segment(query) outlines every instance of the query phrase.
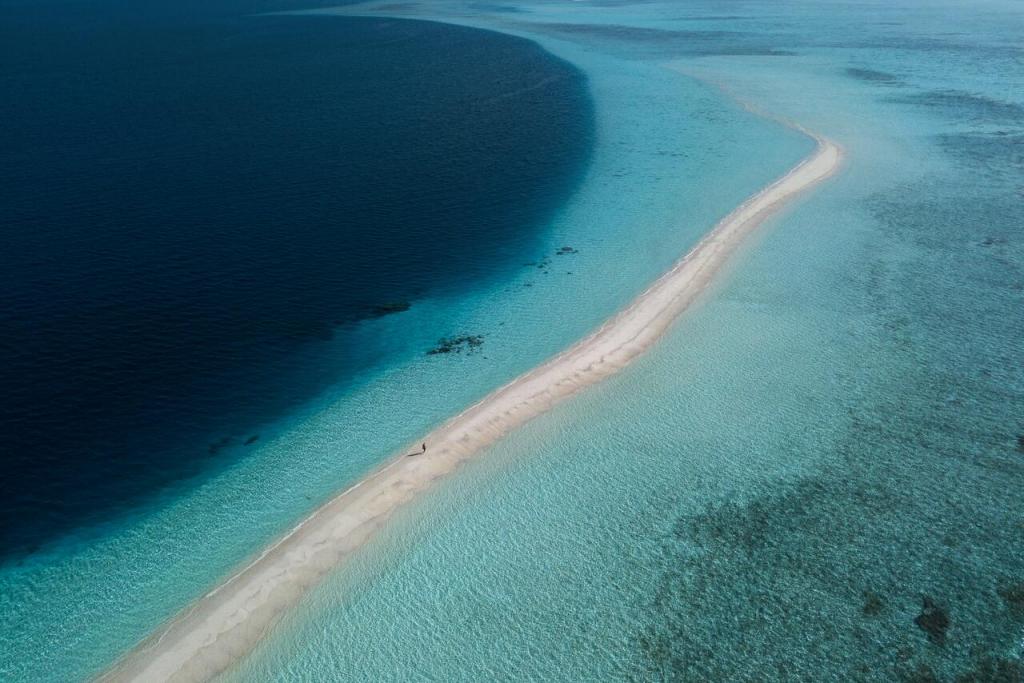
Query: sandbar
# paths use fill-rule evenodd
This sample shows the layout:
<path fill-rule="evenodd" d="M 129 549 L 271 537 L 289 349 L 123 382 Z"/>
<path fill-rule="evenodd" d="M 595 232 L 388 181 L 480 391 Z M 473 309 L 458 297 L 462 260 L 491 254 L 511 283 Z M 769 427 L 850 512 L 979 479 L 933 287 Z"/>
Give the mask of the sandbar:
<path fill-rule="evenodd" d="M 770 214 L 837 171 L 844 156 L 839 145 L 810 132 L 817 142 L 816 150 L 785 175 L 762 189 L 721 220 L 696 246 L 633 301 L 594 332 L 542 364 L 495 391 L 420 439 L 355 485 L 333 498 L 231 577 L 161 627 L 100 678 L 105 681 L 198 681 L 211 679 L 251 651 L 276 618 L 356 550 L 389 519 L 393 512 L 511 431 L 583 389 L 619 371 L 655 343 L 671 325 L 699 297 L 737 248 Z M 420 442 L 427 442 L 427 452 L 412 458 L 404 454 L 420 450 Z"/>

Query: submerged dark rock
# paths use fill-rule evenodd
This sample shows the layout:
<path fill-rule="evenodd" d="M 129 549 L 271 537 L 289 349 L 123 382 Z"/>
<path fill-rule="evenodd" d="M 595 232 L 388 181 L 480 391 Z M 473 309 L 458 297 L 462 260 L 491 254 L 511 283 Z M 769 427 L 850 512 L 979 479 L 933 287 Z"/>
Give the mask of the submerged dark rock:
<path fill-rule="evenodd" d="M 460 353 L 465 352 L 470 355 L 478 351 L 484 342 L 484 335 L 462 335 L 459 336 L 440 339 L 435 347 L 426 353 L 429 355 Z"/>
<path fill-rule="evenodd" d="M 411 304 L 406 301 L 401 301 L 397 302 L 391 302 L 375 305 L 371 309 L 371 316 L 375 318 L 383 317 L 389 315 L 404 312 L 411 308 Z"/>
<path fill-rule="evenodd" d="M 934 602 L 930 597 L 924 596 L 923 601 L 922 611 L 914 620 L 918 627 L 925 631 L 929 639 L 933 643 L 940 645 L 945 643 L 946 632 L 951 624 L 950 618 L 947 611 Z"/>
<path fill-rule="evenodd" d="M 578 250 L 569 246 L 563 246 L 559 250 L 555 251 L 556 255 L 562 255 L 577 254 Z"/>

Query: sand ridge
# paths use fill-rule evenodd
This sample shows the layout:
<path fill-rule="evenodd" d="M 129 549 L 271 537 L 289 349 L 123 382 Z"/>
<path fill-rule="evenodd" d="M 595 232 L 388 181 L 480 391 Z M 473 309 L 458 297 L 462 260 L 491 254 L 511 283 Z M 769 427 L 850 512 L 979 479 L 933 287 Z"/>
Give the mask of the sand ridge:
<path fill-rule="evenodd" d="M 808 132 L 817 142 L 816 150 L 785 175 L 762 189 L 721 220 L 693 249 L 632 302 L 593 333 L 542 364 L 495 391 L 402 451 L 418 450 L 421 442 L 428 443 L 427 453 L 414 457 L 398 456 L 322 506 L 237 573 L 175 617 L 129 653 L 99 680 L 108 681 L 197 681 L 210 679 L 250 652 L 277 617 L 293 605 L 328 572 L 356 550 L 404 504 L 512 430 L 580 390 L 614 374 L 649 348 L 698 297 L 738 247 L 773 211 L 838 171 L 844 154 L 838 144 Z"/>

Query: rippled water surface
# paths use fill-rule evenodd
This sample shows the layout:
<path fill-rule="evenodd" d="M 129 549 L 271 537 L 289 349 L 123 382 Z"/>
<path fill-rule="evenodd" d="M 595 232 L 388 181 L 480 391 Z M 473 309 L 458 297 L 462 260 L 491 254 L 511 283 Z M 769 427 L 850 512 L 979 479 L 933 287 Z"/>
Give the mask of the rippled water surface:
<path fill-rule="evenodd" d="M 582 336 L 637 294 L 734 206 L 809 153 L 812 142 L 773 119 L 795 122 L 838 141 L 848 153 L 842 174 L 767 223 L 693 312 L 631 368 L 526 426 L 407 509 L 355 559 L 313 592 L 227 678 L 231 680 L 1021 680 L 1024 640 L 1024 322 L 1023 13 L 1014 3 L 707 2 L 368 3 L 272 21 L 316 50 L 293 49 L 328 86 L 337 64 L 322 63 L 337 45 L 350 82 L 396 84 L 381 97 L 422 99 L 460 130 L 436 146 L 405 143 L 367 167 L 386 186 L 410 191 L 385 205 L 409 208 L 408 258 L 444 282 L 390 281 L 381 269 L 395 257 L 357 241 L 378 297 L 355 297 L 345 286 L 316 292 L 313 301 L 359 302 L 351 321 L 300 345 L 299 361 L 254 364 L 273 380 L 244 395 L 279 406 L 258 428 L 228 429 L 202 446 L 229 454 L 175 487 L 160 487 L 104 523 L 63 535 L 0 570 L 0 678 L 67 681 L 94 673 L 314 507 L 431 426 Z M 447 211 L 467 211 L 465 188 L 442 173 L 427 199 L 411 192 L 411 167 L 384 172 L 395 159 L 438 167 L 428 152 L 449 144 L 496 175 L 467 170 L 466 183 L 490 179 L 477 210 L 505 217 L 507 229 L 453 246 L 439 237 Z M 300 187 L 306 151 L 342 175 L 353 171 L 315 129 L 304 129 L 302 146 L 283 138 L 273 159 L 295 152 L 294 165 L 271 170 L 264 187 Z M 257 90 L 306 98 L 299 114 L 333 120 L 325 100 L 354 97 L 352 87 L 314 91 L 291 70 Z M 272 240 L 246 247 L 253 264 L 273 256 L 270 274 L 328 272 L 332 251 L 301 258 Z M 337 197 L 292 188 L 294 211 L 337 216 Z M 377 128 L 370 113 L 360 149 L 389 149 L 390 131 Z M 482 337 L 482 345 L 428 356 L 440 338 Z M 244 18 L 229 21 L 238 40 L 270 38 Z M 384 54 L 417 61 L 416 71 L 389 74 Z M 227 173 L 203 145 L 214 178 Z M 253 53 L 279 67 L 264 41 Z M 537 201 L 524 208 L 513 200 L 532 190 Z M 335 39 L 367 30 L 354 44 Z"/>
<path fill-rule="evenodd" d="M 542 3 L 472 21 L 538 36 L 542 44 L 597 74 L 605 53 L 644 69 L 655 63 L 715 83 L 756 110 L 801 123 L 838 141 L 848 151 L 843 175 L 773 221 L 697 311 L 681 322 L 658 348 L 627 371 L 523 429 L 407 513 L 362 559 L 317 590 L 235 674 L 235 678 L 325 676 L 403 680 L 527 678 L 550 680 L 805 680 L 1021 681 L 1024 634 L 1024 249 L 1021 10 L 1012 4 L 849 3 L 706 3 Z M 752 166 L 763 161 L 756 148 L 748 148 Z M 452 7 L 448 19 L 468 20 Z"/>

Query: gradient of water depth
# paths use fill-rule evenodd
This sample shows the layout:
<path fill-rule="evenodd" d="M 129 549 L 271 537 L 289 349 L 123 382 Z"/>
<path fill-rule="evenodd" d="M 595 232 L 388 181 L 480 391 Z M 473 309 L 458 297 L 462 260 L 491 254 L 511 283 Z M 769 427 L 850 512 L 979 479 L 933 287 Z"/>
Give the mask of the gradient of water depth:
<path fill-rule="evenodd" d="M 4 8 L 5 84 L 15 96 L 5 99 L 2 289 L 0 333 L 4 486 L 0 511 L 0 559 L 18 559 L 64 534 L 114 517 L 183 478 L 206 475 L 244 456 L 266 427 L 329 388 L 412 348 L 388 341 L 357 347 L 352 328 L 361 321 L 401 313 L 433 294 L 469 289 L 511 272 L 537 248 L 550 218 L 586 168 L 593 122 L 583 75 L 523 40 L 440 24 L 374 19 L 253 16 L 240 7 L 174 8 L 160 2 L 140 10 L 106 0 L 84 9 L 51 2 Z M 431 327 L 434 341 L 449 330 Z"/>
<path fill-rule="evenodd" d="M 700 3 L 542 3 L 471 19 L 529 35 L 581 67 L 596 84 L 614 54 L 639 76 L 656 64 L 715 82 L 756 109 L 799 122 L 840 142 L 849 154 L 843 175 L 773 222 L 696 312 L 682 321 L 658 348 L 627 371 L 522 429 L 405 513 L 365 554 L 313 593 L 228 680 L 318 677 L 384 680 L 1023 680 L 1024 628 L 1024 249 L 1021 157 L 1024 111 L 1020 9 L 1011 4 L 861 3 Z M 627 105 L 667 127 L 667 109 L 640 98 Z M 657 224 L 638 212 L 628 230 L 643 236 Z M 758 146 L 746 146 L 748 166 L 764 163 Z M 595 87 L 597 111 L 615 105 Z M 450 6 L 449 20 L 466 21 L 466 13 Z M 582 306 L 589 292 L 564 292 Z"/>
<path fill-rule="evenodd" d="M 464 36 L 464 49 L 496 49 L 500 66 L 478 59 L 473 68 L 490 69 L 492 83 L 464 82 L 466 88 L 481 86 L 489 97 L 477 102 L 469 91 L 430 95 L 439 99 L 460 94 L 487 111 L 500 111 L 524 125 L 521 107 L 552 103 L 573 117 L 593 100 L 593 147 L 578 185 L 551 176 L 546 151 L 530 151 L 546 138 L 531 134 L 528 148 L 508 150 L 486 134 L 469 145 L 485 159 L 492 144 L 502 163 L 544 167 L 545 188 L 564 202 L 525 234 L 514 234 L 508 250 L 487 249 L 478 254 L 483 276 L 471 287 L 442 286 L 416 298 L 408 308 L 344 327 L 294 363 L 321 383 L 315 398 L 297 402 L 258 429 L 259 439 L 246 445 L 254 431 L 223 430 L 234 438 L 221 448 L 221 436 L 204 444 L 226 454 L 219 465 L 148 496 L 144 501 L 46 545 L 0 570 L 0 671 L 10 680 L 75 680 L 99 670 L 329 497 L 435 424 L 584 335 L 638 293 L 733 206 L 810 151 L 811 143 L 804 137 L 731 108 L 717 92 L 657 66 L 637 72 L 635 63 L 595 54 L 602 68 L 586 79 L 585 102 L 567 101 L 553 90 L 582 82 L 571 67 L 530 44 L 467 29 L 415 25 L 410 34 L 403 22 L 356 23 L 392 36 L 415 56 L 431 46 L 429 36 Z M 565 78 L 553 81 L 549 73 L 524 72 L 525 86 L 506 83 L 509 60 L 519 53 L 540 59 Z M 446 354 L 428 354 L 442 337 L 482 336 L 484 345 Z M 278 17 L 312 30 L 318 22 L 345 27 L 348 20 L 336 17 Z M 529 185 L 500 187 L 495 211 L 507 197 L 519 200 Z M 463 201 L 442 194 L 423 197 L 428 212 L 431 202 Z M 669 116 L 654 116 L 632 104 L 641 100 Z M 259 399 L 271 389 L 253 384 L 246 395 Z M 757 148 L 762 163 L 745 164 L 745 152 Z M 588 291 L 587 299 L 565 295 L 571 291 Z M 440 219 L 428 214 L 425 229 Z"/>

